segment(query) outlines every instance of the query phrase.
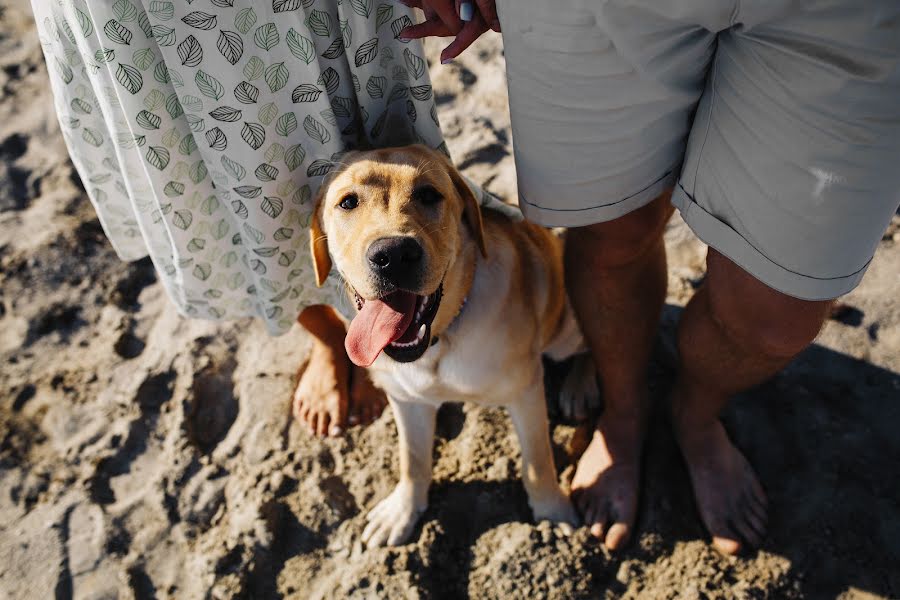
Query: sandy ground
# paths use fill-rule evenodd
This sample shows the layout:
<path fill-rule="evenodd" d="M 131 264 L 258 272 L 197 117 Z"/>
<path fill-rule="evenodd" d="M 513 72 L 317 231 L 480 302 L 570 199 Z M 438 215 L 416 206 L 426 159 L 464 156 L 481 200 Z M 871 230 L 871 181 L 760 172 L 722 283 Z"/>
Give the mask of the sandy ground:
<path fill-rule="evenodd" d="M 288 397 L 308 344 L 299 329 L 273 340 L 256 321 L 219 324 L 181 319 L 168 301 L 147 260 L 124 265 L 113 255 L 67 157 L 51 107 L 44 65 L 25 0 L 0 0 L 0 487 L 0 598 L 371 598 L 570 598 L 581 597 L 716 598 L 900 598 L 900 218 L 895 219 L 862 286 L 845 299 L 846 307 L 827 326 L 816 344 L 775 380 L 735 400 L 725 422 L 756 468 L 772 502 L 771 532 L 762 550 L 741 558 L 723 558 L 708 548 L 694 510 L 686 473 L 666 424 L 664 399 L 673 377 L 672 331 L 681 308 L 703 276 L 704 248 L 676 217 L 666 234 L 671 256 L 670 295 L 649 382 L 659 407 L 651 430 L 637 540 L 625 552 L 611 557 L 581 530 L 567 538 L 531 521 L 518 473 L 518 449 L 504 412 L 449 405 L 440 413 L 432 503 L 409 545 L 366 551 L 359 541 L 366 512 L 393 487 L 397 460 L 395 427 L 389 410 L 375 425 L 335 441 L 310 439 L 289 417 Z M 452 66 L 433 68 L 442 119 L 451 149 L 467 174 L 510 199 L 516 195 L 500 41 L 491 35 Z M 565 482 L 584 443 L 584 430 L 555 422 L 556 459 Z"/>

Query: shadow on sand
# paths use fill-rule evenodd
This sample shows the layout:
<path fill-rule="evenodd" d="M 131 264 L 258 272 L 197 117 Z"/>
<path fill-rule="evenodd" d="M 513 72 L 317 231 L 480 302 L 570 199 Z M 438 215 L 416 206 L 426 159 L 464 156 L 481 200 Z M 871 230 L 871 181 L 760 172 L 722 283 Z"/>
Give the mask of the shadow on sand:
<path fill-rule="evenodd" d="M 789 570 L 774 581 L 753 582 L 751 563 L 761 555 L 753 551 L 734 562 L 710 552 L 696 558 L 719 570 L 747 564 L 743 577 L 754 593 L 762 592 L 768 597 L 833 598 L 850 589 L 890 597 L 900 597 L 900 478 L 900 375 L 814 344 L 771 382 L 735 398 L 722 418 L 731 435 L 756 469 L 769 497 L 771 508 L 768 537 L 761 551 L 790 561 Z M 651 371 L 651 386 L 656 403 L 645 459 L 644 486 L 637 530 L 640 541 L 611 558 L 597 548 L 592 572 L 596 595 L 626 590 L 614 577 L 622 562 L 634 559 L 651 564 L 675 552 L 679 543 L 706 539 L 693 504 L 688 475 L 669 428 L 665 400 L 675 375 L 674 332 L 681 308 L 668 305 Z M 434 540 L 420 581 L 439 598 L 467 597 L 473 545 L 482 534 L 505 522 L 530 520 L 526 497 L 519 480 L 496 482 L 435 482 L 431 492 L 431 505 L 422 522 L 437 520 L 441 532 Z M 458 420 L 459 415 L 449 410 L 440 419 Z M 717 586 L 734 585 L 727 574 Z"/>

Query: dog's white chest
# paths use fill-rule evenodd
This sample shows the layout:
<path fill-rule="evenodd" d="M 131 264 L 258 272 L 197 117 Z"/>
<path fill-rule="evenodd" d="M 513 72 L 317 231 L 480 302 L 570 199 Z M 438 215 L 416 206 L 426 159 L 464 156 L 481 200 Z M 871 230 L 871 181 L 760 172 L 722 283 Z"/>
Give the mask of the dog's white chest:
<path fill-rule="evenodd" d="M 485 378 L 475 365 L 455 360 L 452 354 L 444 357 L 440 347 L 431 347 L 420 359 L 413 363 L 403 364 L 394 363 L 386 369 L 378 369 L 374 375 L 377 383 L 392 397 L 398 400 L 412 402 L 421 402 L 438 405 L 450 401 L 473 401 L 485 387 Z M 446 345 L 446 340 L 439 340 L 437 346 Z"/>
<path fill-rule="evenodd" d="M 475 323 L 462 322 L 451 332 L 444 335 L 419 359 L 413 363 L 401 364 L 386 359 L 382 365 L 381 360 L 377 361 L 374 376 L 378 384 L 394 399 L 412 402 L 422 402 L 439 405 L 445 402 L 473 402 L 478 404 L 499 405 L 507 403 L 511 395 L 528 383 L 509 376 L 508 367 L 515 352 L 504 344 L 506 336 L 498 334 L 497 328 L 469 326 Z"/>

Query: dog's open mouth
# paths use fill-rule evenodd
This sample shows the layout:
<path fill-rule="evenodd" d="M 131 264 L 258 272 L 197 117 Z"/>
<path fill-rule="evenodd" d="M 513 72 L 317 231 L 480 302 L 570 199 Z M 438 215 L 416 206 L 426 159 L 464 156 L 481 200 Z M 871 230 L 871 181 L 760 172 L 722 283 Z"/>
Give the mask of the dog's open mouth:
<path fill-rule="evenodd" d="M 379 299 L 365 300 L 356 293 L 356 300 L 359 313 L 351 322 L 345 340 L 345 347 L 350 358 L 357 366 L 369 367 L 382 351 L 397 362 L 411 362 L 422 356 L 429 347 L 431 335 L 431 325 L 438 311 L 442 295 L 442 284 L 433 294 L 425 296 L 406 291 L 396 291 Z"/>

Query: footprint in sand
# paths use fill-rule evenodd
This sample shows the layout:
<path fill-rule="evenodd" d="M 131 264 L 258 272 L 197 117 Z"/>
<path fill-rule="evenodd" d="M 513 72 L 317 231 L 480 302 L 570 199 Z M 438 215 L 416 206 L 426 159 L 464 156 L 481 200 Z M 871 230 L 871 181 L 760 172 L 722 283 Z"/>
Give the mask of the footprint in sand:
<path fill-rule="evenodd" d="M 208 454 L 224 439 L 238 415 L 239 403 L 234 391 L 233 374 L 236 364 L 233 358 L 228 358 L 225 362 L 208 366 L 195 375 L 187 416 L 188 439 L 203 453 Z"/>

